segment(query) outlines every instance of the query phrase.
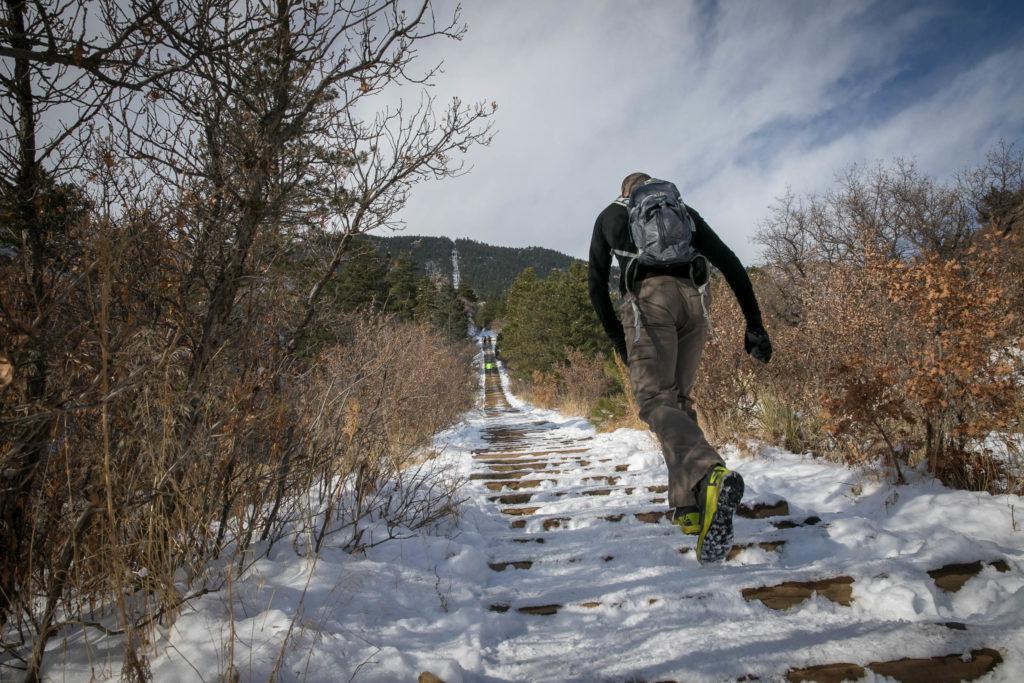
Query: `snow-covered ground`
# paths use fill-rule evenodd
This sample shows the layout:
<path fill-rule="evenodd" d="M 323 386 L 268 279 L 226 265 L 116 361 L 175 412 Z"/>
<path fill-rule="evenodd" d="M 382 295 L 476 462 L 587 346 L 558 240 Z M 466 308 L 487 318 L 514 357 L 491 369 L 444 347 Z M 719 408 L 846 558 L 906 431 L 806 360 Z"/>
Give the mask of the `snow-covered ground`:
<path fill-rule="evenodd" d="M 995 650 L 1003 661 L 980 680 L 1024 681 L 1024 508 L 1021 498 L 950 490 L 926 479 L 895 488 L 874 476 L 769 448 L 750 458 L 731 448 L 723 455 L 747 480 L 746 504 L 767 517 L 737 519 L 736 552 L 721 566 L 700 566 L 692 553 L 693 541 L 663 519 L 665 468 L 658 448 L 647 433 L 630 430 L 599 434 L 586 421 L 504 400 L 497 376 L 488 377 L 485 404 L 435 440 L 441 455 L 432 464 L 467 478 L 460 518 L 445 526 L 373 548 L 361 557 L 327 547 L 314 565 L 283 544 L 234 583 L 234 605 L 223 593 L 204 596 L 179 618 L 151 666 L 156 680 L 216 680 L 227 665 L 230 609 L 234 620 L 233 661 L 243 680 L 267 680 L 278 659 L 283 636 L 298 613 L 279 671 L 282 681 L 413 681 L 426 670 L 446 681 L 783 681 L 790 670 L 838 662 L 866 664 Z M 78 656 L 63 658 L 56 642 L 48 676 L 78 680 L 110 672 L 100 653 L 91 667 Z M 808 598 L 780 611 L 776 600 L 799 599 L 801 586 L 760 594 L 749 589 L 829 579 Z M 893 680 L 867 669 L 864 680 Z M 980 571 L 947 566 L 980 562 Z"/>

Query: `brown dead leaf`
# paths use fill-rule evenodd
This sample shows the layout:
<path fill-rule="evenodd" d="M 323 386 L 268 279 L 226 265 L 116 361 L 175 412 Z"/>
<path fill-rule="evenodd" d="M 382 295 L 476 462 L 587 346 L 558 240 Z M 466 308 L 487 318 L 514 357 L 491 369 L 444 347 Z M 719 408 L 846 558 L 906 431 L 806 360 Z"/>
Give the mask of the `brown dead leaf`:
<path fill-rule="evenodd" d="M 7 354 L 0 353 L 0 389 L 4 388 L 10 384 L 13 380 L 13 366 L 6 355 Z"/>

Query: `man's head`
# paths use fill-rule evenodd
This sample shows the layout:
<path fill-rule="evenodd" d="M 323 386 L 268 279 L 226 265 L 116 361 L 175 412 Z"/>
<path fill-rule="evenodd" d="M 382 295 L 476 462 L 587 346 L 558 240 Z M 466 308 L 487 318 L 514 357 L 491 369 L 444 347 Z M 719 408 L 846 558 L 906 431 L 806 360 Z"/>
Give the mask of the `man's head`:
<path fill-rule="evenodd" d="M 635 172 L 628 175 L 623 179 L 621 187 L 621 197 L 628 197 L 635 187 L 651 178 L 649 174 L 641 172 Z"/>

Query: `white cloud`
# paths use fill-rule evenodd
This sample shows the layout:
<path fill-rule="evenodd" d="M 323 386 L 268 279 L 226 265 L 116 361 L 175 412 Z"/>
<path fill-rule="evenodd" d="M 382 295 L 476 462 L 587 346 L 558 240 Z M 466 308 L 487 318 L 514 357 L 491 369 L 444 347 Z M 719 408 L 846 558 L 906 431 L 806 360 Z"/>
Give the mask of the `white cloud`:
<path fill-rule="evenodd" d="M 585 257 L 595 215 L 615 196 L 619 181 L 628 172 L 641 169 L 677 181 L 686 197 L 744 260 L 754 260 L 757 248 L 748 241 L 772 200 L 789 186 L 799 192 L 821 189 L 846 164 L 902 156 L 916 157 L 924 169 L 941 175 L 978 160 L 993 140 L 1018 133 L 1024 94 L 1024 52 L 1017 47 L 991 56 L 966 73 L 951 75 L 942 88 L 909 101 L 875 120 L 854 120 L 822 140 L 821 117 L 842 120 L 903 69 L 901 47 L 934 17 L 936 10 L 911 10 L 881 25 L 864 21 L 866 6 L 849 3 L 793 2 L 730 2 L 717 6 L 666 2 L 469 2 L 463 10 L 470 29 L 463 43 L 441 45 L 442 52 L 423 51 L 427 62 L 443 54 L 447 67 L 437 94 L 499 101 L 495 144 L 470 154 L 475 168 L 468 177 L 418 186 L 404 215 L 410 234 L 447 235 L 512 246 L 541 245 Z"/>

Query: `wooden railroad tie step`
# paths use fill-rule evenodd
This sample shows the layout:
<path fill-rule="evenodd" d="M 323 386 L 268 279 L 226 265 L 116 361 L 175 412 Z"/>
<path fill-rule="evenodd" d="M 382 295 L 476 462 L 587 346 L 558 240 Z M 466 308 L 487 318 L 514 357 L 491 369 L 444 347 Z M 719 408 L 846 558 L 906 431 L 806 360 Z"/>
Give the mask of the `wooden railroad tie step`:
<path fill-rule="evenodd" d="M 583 482 L 596 483 L 603 483 L 607 485 L 614 485 L 619 481 L 619 477 L 609 476 L 605 476 L 589 476 L 582 479 Z"/>
<path fill-rule="evenodd" d="M 789 505 L 784 499 L 774 503 L 758 502 L 749 505 L 745 503 L 741 503 L 737 509 L 736 515 L 744 518 L 757 519 L 789 515 Z"/>
<path fill-rule="evenodd" d="M 471 451 L 475 454 L 480 455 L 490 458 L 512 458 L 535 457 L 545 456 L 555 454 L 569 454 L 586 452 L 590 449 L 584 448 L 571 448 L 567 449 L 555 449 L 524 451 L 495 451 L 488 449 L 478 449 Z"/>
<path fill-rule="evenodd" d="M 530 507 L 510 508 L 502 508 L 501 512 L 506 515 L 515 516 L 525 516 L 534 514 L 539 510 L 541 506 L 534 506 Z"/>
<path fill-rule="evenodd" d="M 777 552 L 784 546 L 786 542 L 781 540 L 769 541 L 755 543 L 739 544 L 732 546 L 726 557 L 727 562 L 733 560 L 744 550 L 756 546 L 768 552 Z M 687 546 L 679 549 L 680 554 L 685 555 L 693 551 L 693 547 Z"/>
<path fill-rule="evenodd" d="M 515 569 L 519 569 L 524 570 L 529 569 L 533 566 L 533 561 L 509 561 L 507 562 L 494 562 L 488 564 L 489 568 L 497 572 L 502 572 L 511 566 Z"/>
<path fill-rule="evenodd" d="M 530 493 L 522 493 L 520 494 L 509 494 L 498 496 L 493 496 L 488 499 L 491 502 L 498 502 L 501 504 L 513 505 L 529 503 L 534 494 Z"/>
<path fill-rule="evenodd" d="M 667 519 L 671 515 L 671 511 L 652 511 L 650 512 L 644 512 L 634 513 L 634 517 L 639 521 L 645 523 L 658 523 L 663 519 Z"/>
<path fill-rule="evenodd" d="M 547 479 L 545 480 L 529 480 L 485 482 L 484 486 L 489 490 L 494 491 L 500 491 L 504 489 L 516 490 L 536 488 L 540 486 L 542 482 L 547 481 L 553 482 L 556 480 Z"/>
<path fill-rule="evenodd" d="M 775 585 L 742 589 L 742 596 L 748 601 L 760 600 L 766 607 L 775 610 L 784 610 L 806 601 L 813 595 L 817 594 L 831 601 L 844 606 L 849 606 L 852 602 L 852 594 L 853 578 L 847 575 L 814 581 L 790 581 Z"/>
<path fill-rule="evenodd" d="M 499 481 L 519 479 L 532 473 L 528 471 L 513 471 L 515 472 L 499 473 L 493 473 L 489 472 L 483 473 L 475 473 L 470 475 L 470 480 L 486 480 Z"/>
<path fill-rule="evenodd" d="M 517 611 L 523 614 L 542 616 L 548 616 L 556 614 L 563 605 L 557 604 L 547 604 L 549 605 L 526 606 L 517 608 Z"/>
<path fill-rule="evenodd" d="M 965 660 L 961 654 L 953 654 L 928 658 L 907 658 L 884 662 L 873 662 L 864 666 L 851 663 L 836 663 L 789 670 L 785 678 L 791 683 L 813 682 L 818 683 L 839 683 L 843 681 L 856 681 L 867 677 L 867 671 L 905 683 L 925 682 L 932 683 L 950 683 L 976 680 L 996 669 L 1003 659 L 1000 653 L 993 649 L 984 648 L 970 651 L 970 659 Z"/>
<path fill-rule="evenodd" d="M 817 516 L 811 516 L 802 521 L 788 520 L 783 520 L 771 523 L 776 529 L 790 529 L 805 526 L 813 526 L 817 525 L 821 522 L 821 518 Z"/>
<path fill-rule="evenodd" d="M 968 580 L 982 571 L 984 564 L 980 560 L 971 563 L 955 564 L 950 564 L 927 572 L 938 587 L 947 592 L 958 592 Z M 986 563 L 1001 573 L 1008 572 L 1010 568 L 1006 560 L 1000 559 Z"/>
<path fill-rule="evenodd" d="M 734 545 L 730 550 L 726 557 L 727 560 L 733 560 L 744 550 L 755 546 L 767 552 L 777 552 L 785 545 L 785 541 L 780 540 L 776 541 L 768 541 L 756 543 L 751 543 L 739 545 Z"/>
<path fill-rule="evenodd" d="M 539 470 L 543 470 L 550 465 L 544 462 L 538 463 L 520 463 L 505 465 L 500 465 L 492 464 L 488 461 L 483 461 L 490 465 L 490 472 L 509 472 L 521 470 L 531 470 L 535 471 Z"/>
<path fill-rule="evenodd" d="M 571 518 L 567 517 L 562 517 L 558 518 L 550 518 L 544 521 L 542 527 L 547 531 L 562 528 L 562 524 L 571 521 Z"/>

